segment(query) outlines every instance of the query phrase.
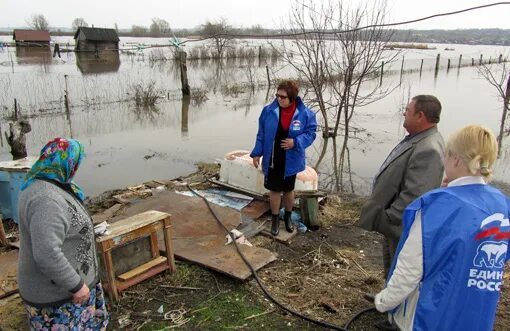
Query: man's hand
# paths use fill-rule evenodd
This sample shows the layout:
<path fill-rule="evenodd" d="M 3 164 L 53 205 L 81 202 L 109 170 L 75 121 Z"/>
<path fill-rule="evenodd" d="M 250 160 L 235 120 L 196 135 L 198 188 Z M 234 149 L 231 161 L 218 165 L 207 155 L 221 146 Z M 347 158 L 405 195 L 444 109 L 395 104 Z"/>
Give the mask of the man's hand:
<path fill-rule="evenodd" d="M 83 284 L 83 285 L 79 291 L 73 294 L 73 303 L 78 304 L 84 304 L 88 302 L 90 296 L 90 292 L 88 286 L 85 284 Z"/>
<path fill-rule="evenodd" d="M 282 140 L 280 145 L 284 150 L 288 150 L 293 148 L 294 146 L 294 139 L 292 138 L 287 138 L 283 140 Z"/>
<path fill-rule="evenodd" d="M 260 156 L 257 156 L 252 158 L 252 162 L 255 168 L 258 168 L 260 164 Z"/>

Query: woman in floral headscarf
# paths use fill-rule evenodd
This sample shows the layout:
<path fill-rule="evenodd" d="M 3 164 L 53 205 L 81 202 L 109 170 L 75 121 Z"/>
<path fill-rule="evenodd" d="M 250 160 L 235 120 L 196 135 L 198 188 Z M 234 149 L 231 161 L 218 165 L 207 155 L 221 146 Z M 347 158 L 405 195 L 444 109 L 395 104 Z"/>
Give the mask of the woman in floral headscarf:
<path fill-rule="evenodd" d="M 19 218 L 20 248 L 18 272 L 19 290 L 28 314 L 30 330 L 105 330 L 108 323 L 108 315 L 106 310 L 103 291 L 98 276 L 98 266 L 92 221 L 83 204 L 84 194 L 80 187 L 73 182 L 73 178 L 84 156 L 83 146 L 77 140 L 57 138 L 44 145 L 39 158 L 28 173 L 22 186 L 19 203 Z"/>

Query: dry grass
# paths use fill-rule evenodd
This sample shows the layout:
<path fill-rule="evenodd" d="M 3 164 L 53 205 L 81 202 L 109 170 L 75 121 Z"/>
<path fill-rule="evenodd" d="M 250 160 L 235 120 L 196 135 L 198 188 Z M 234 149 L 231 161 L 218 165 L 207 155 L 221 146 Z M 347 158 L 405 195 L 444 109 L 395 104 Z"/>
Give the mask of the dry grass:
<path fill-rule="evenodd" d="M 341 197 L 336 195 L 328 195 L 324 202 L 320 212 L 321 225 L 327 227 L 339 223 L 343 225 L 352 225 L 359 219 L 361 207 L 365 199 L 358 197 L 353 197 L 346 195 Z"/>

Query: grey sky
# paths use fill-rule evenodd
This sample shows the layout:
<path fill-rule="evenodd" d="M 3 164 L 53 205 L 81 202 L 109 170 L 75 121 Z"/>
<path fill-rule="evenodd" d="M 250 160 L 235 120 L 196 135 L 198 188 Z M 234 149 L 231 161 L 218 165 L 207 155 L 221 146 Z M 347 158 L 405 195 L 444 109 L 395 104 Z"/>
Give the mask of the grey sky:
<path fill-rule="evenodd" d="M 53 27 L 70 27 L 73 19 L 81 16 L 90 24 L 100 27 L 112 27 L 116 22 L 120 28 L 130 28 L 133 24 L 149 26 L 153 16 L 167 20 L 172 28 L 191 28 L 201 24 L 208 20 L 216 20 L 223 16 L 231 25 L 248 27 L 257 24 L 270 28 L 281 28 L 281 21 L 288 16 L 288 7 L 297 0 L 144 0 L 89 0 L 85 1 L 69 0 L 0 0 L 0 27 L 15 27 L 24 26 L 31 14 L 42 13 Z M 441 28 L 446 29 L 469 28 L 495 28 L 510 29 L 510 5 L 503 5 L 443 18 L 436 18 L 420 23 L 405 25 L 400 28 L 415 29 L 424 29 Z M 490 1 L 474 0 L 458 0 L 454 1 L 442 0 L 388 0 L 390 22 L 408 20 L 443 12 L 452 11 L 490 3 Z M 354 4 L 361 1 L 351 0 Z"/>

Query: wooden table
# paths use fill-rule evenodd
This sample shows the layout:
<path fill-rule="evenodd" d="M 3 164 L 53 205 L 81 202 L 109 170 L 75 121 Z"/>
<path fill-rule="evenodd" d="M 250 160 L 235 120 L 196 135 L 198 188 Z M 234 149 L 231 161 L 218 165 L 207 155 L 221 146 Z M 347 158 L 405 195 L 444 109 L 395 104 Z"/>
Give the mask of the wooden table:
<path fill-rule="evenodd" d="M 151 210 L 127 218 L 114 223 L 109 228 L 110 234 L 97 238 L 96 240 L 99 252 L 101 253 L 107 279 L 103 279 L 105 288 L 113 301 L 117 301 L 119 297 L 119 292 L 142 281 L 168 269 L 171 273 L 176 271 L 171 238 L 171 216 L 167 213 Z M 150 237 L 150 242 L 152 259 L 148 262 L 120 275 L 115 275 L 112 258 L 112 250 L 116 248 L 127 244 L 143 237 Z M 158 239 L 157 232 L 163 230 L 166 252 L 166 256 L 161 256 L 158 247 Z"/>

